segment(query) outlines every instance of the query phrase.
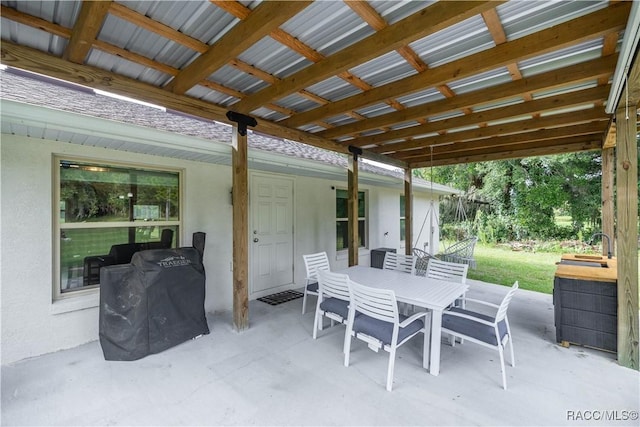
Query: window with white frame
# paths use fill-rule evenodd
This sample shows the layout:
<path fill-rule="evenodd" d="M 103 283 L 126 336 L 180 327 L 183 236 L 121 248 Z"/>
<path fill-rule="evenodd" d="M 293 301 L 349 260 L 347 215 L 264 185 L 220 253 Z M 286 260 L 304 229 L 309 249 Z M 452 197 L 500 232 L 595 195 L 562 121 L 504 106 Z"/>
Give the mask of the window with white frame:
<path fill-rule="evenodd" d="M 405 225 L 406 223 L 405 218 L 406 220 L 405 211 L 405 197 L 404 195 L 400 195 L 400 240 L 401 242 L 405 241 Z"/>
<path fill-rule="evenodd" d="M 118 263 L 121 258 L 112 247 L 121 248 L 126 252 L 159 247 L 175 247 L 181 222 L 180 205 L 181 172 L 177 170 L 160 170 L 66 158 L 55 158 L 56 180 L 55 225 L 57 238 L 55 254 L 57 269 L 54 298 L 66 297 L 82 290 L 97 288 L 99 284 L 99 269 L 104 266 Z"/>
<path fill-rule="evenodd" d="M 338 251 L 348 249 L 348 194 L 347 190 L 337 189 L 336 192 L 336 248 Z M 366 247 L 367 237 L 366 199 L 364 191 L 358 191 L 358 229 L 359 247 Z"/>

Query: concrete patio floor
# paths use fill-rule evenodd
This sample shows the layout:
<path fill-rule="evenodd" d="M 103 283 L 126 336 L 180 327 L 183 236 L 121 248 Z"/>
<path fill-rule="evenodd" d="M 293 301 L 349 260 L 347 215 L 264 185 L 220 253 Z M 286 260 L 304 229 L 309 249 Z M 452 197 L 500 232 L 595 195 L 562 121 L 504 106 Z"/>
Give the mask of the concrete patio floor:
<path fill-rule="evenodd" d="M 385 391 L 387 353 L 374 354 L 360 341 L 353 342 L 350 368 L 344 367 L 341 348 L 345 330 L 341 327 L 325 329 L 315 341 L 311 338 L 315 298 L 305 316 L 300 315 L 301 299 L 275 306 L 256 301 L 250 303 L 250 329 L 240 334 L 233 331 L 230 312 L 209 315 L 211 334 L 134 362 L 105 362 L 98 341 L 70 349 L 2 366 L 1 424 L 5 426 L 22 425 L 182 425 L 511 425 L 545 426 L 550 425 L 638 425 L 640 377 L 637 371 L 618 366 L 614 354 L 578 346 L 563 348 L 556 344 L 551 295 L 519 290 L 509 310 L 516 356 L 516 367 L 507 366 L 508 391 L 502 390 L 497 352 L 469 343 L 453 347 L 443 344 L 440 376 L 434 377 L 421 368 L 421 337 L 400 348 L 397 358 L 393 392 Z M 471 280 L 470 296 L 498 302 L 508 288 Z"/>

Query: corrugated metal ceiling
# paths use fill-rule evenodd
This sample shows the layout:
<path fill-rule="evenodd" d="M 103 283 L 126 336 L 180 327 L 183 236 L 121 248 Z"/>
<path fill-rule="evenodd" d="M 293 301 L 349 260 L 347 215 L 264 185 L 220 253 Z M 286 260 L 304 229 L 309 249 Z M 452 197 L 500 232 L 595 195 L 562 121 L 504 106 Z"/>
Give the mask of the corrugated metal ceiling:
<path fill-rule="evenodd" d="M 79 66 L 88 66 L 156 88 L 170 87 L 176 79 L 191 80 L 184 92 L 165 98 L 169 108 L 177 109 L 190 98 L 225 109 L 237 109 L 261 118 L 274 133 L 297 134 L 302 141 L 346 151 L 345 140 L 369 147 L 403 141 L 434 133 L 425 124 L 497 108 L 505 109 L 523 102 L 578 92 L 605 85 L 615 70 L 547 89 L 541 88 L 504 99 L 500 94 L 453 108 L 437 107 L 491 88 L 498 90 L 512 83 L 547 73 L 559 73 L 566 67 L 613 55 L 620 46 L 629 9 L 628 4 L 613 4 L 607 1 L 517 1 L 495 2 L 372 1 L 356 4 L 340 1 L 315 1 L 288 16 L 281 25 L 270 28 L 272 18 L 244 29 L 250 19 L 265 10 L 274 9 L 272 17 L 286 12 L 292 3 L 219 1 L 179 1 L 119 1 L 111 3 L 100 23 L 92 45 Z M 84 23 L 92 18 L 83 16 L 81 10 L 93 6 L 77 1 L 2 1 L 1 36 L 8 49 L 26 46 L 48 54 L 52 60 L 65 60 L 72 46 L 67 40 L 73 32 L 82 33 Z M 197 69 L 228 54 L 214 49 L 230 39 L 229 51 L 243 45 L 199 81 L 192 76 Z M 565 42 L 553 47 L 552 37 L 531 38 L 531 44 L 515 56 L 509 45 L 536 36 L 554 30 Z M 586 19 L 606 8 L 607 13 L 590 25 L 574 23 L 571 31 L 564 26 L 576 18 Z M 415 126 L 415 132 L 399 139 L 392 133 L 384 140 L 384 132 Z M 149 91 L 120 84 L 117 89 L 144 98 Z M 244 46 L 244 39 L 260 28 L 269 28 L 253 44 Z M 443 135 L 482 124 L 471 122 L 439 131 Z M 413 36 L 412 20 L 423 23 L 414 31 L 424 31 L 435 25 L 436 30 Z M 72 68 L 53 74 L 68 74 L 69 79 L 83 80 Z M 87 84 L 109 86 L 109 74 Z M 401 151 L 390 153 L 389 161 L 405 161 Z M 587 100 L 582 104 L 602 108 L 601 98 Z M 396 35 L 407 42 L 384 48 Z M 511 56 L 512 60 L 497 61 L 495 66 L 485 65 L 497 57 Z M 325 64 L 337 64 L 334 74 L 327 72 Z M 593 149 L 593 140 L 584 139 L 584 148 Z M 217 53 L 203 62 L 208 48 Z M 587 34 L 571 41 L 571 32 Z M 376 135 L 371 145 L 362 137 Z M 461 10 L 457 15 L 447 16 L 448 10 Z M 601 25 L 603 29 L 588 33 L 594 25 Z M 354 52 L 345 58 L 340 56 L 344 51 Z M 550 114 L 541 110 L 529 116 Z M 464 62 L 469 58 L 479 58 L 475 63 Z M 266 93 L 274 95 L 269 99 L 261 97 Z M 407 119 L 399 113 L 409 110 Z M 572 103 L 565 108 L 580 108 Z M 474 8 L 467 16 L 464 9 Z M 427 114 L 416 113 L 422 107 Z"/>

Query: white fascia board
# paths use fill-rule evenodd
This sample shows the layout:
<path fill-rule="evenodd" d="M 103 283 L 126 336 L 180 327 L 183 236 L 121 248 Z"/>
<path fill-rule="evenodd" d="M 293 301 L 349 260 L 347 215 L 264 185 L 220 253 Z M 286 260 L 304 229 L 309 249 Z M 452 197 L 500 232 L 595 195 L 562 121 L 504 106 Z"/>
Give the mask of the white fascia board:
<path fill-rule="evenodd" d="M 0 103 L 1 119 L 3 123 L 13 123 L 31 127 L 105 138 L 137 143 L 155 147 L 167 148 L 220 156 L 231 156 L 231 143 L 219 142 L 105 119 L 66 111 L 53 109 L 10 100 L 2 99 Z M 311 159 L 306 159 L 249 148 L 249 161 L 270 166 L 269 170 L 300 176 L 318 176 L 346 182 L 347 176 L 346 167 Z M 361 171 L 360 178 L 363 182 L 371 185 L 397 188 L 403 190 L 403 179 L 396 177 Z M 439 184 L 419 183 L 413 182 L 414 191 L 439 195 L 462 194 L 459 190 Z"/>
<path fill-rule="evenodd" d="M 230 155 L 232 147 L 229 143 L 212 141 L 190 136 L 95 117 L 18 102 L 10 100 L 2 99 L 0 103 L 1 118 L 3 122 L 7 122 L 39 128 L 119 140 L 138 143 L 156 147 L 176 149 L 206 154 L 225 155 Z"/>
<path fill-rule="evenodd" d="M 627 79 L 633 59 L 636 54 L 640 37 L 640 0 L 633 1 L 624 35 L 624 37 L 613 79 L 613 83 L 606 104 L 605 112 L 608 114 L 613 114 L 618 105 L 622 95 L 622 91 L 627 83 Z"/>

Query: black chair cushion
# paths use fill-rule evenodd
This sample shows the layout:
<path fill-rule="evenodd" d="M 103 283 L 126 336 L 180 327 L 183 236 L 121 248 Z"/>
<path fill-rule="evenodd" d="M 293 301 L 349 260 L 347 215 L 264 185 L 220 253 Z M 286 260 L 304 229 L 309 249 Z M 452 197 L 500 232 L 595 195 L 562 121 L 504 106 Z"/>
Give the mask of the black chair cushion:
<path fill-rule="evenodd" d="M 373 337 L 379 340 L 386 345 L 390 345 L 391 343 L 393 331 L 393 324 L 388 322 L 377 319 L 361 313 L 357 313 L 357 316 L 355 317 L 353 329 L 356 333 L 360 332 Z M 422 319 L 417 319 L 403 328 L 399 328 L 398 335 L 398 343 L 411 336 L 424 327 L 424 323 Z M 403 321 L 409 316 L 400 315 L 399 319 L 401 323 Z"/>
<path fill-rule="evenodd" d="M 342 300 L 335 298 L 326 298 L 320 305 L 320 307 L 323 311 L 337 314 L 346 320 L 348 316 L 349 306 L 349 301 Z"/>
<path fill-rule="evenodd" d="M 447 329 L 474 338 L 491 345 L 497 345 L 495 330 L 492 326 L 482 324 L 469 319 L 450 315 L 444 311 L 442 321 L 442 326 Z M 494 318 L 490 316 L 455 307 L 448 310 L 454 312 L 463 313 L 486 321 L 493 322 Z M 506 324 L 504 320 L 498 323 L 498 328 L 501 341 L 507 333 Z"/>
<path fill-rule="evenodd" d="M 319 287 L 318 282 L 312 282 L 307 285 L 307 290 L 312 292 L 316 292 L 317 294 Z"/>

